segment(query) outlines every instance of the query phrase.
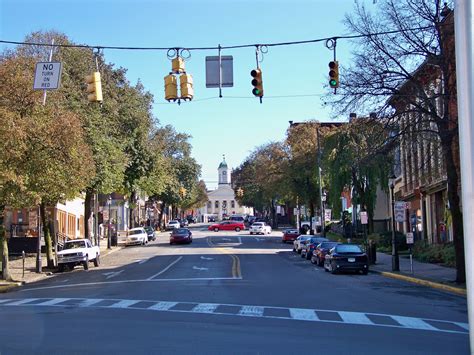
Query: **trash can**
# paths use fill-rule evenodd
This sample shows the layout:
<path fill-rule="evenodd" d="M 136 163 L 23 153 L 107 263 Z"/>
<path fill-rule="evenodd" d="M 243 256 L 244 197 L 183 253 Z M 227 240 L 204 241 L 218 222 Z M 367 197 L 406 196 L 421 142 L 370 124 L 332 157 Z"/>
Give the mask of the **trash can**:
<path fill-rule="evenodd" d="M 113 233 L 111 236 L 111 246 L 117 246 L 118 244 L 118 240 L 117 233 Z"/>

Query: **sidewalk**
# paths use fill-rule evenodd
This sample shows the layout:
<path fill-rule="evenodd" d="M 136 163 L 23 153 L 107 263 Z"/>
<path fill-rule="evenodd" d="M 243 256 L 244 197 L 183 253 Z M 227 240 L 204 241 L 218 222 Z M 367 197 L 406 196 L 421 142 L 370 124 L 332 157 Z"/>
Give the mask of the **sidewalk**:
<path fill-rule="evenodd" d="M 46 254 L 42 254 L 42 273 L 36 273 L 36 254 L 28 254 L 25 258 L 24 276 L 23 273 L 23 259 L 20 257 L 11 258 L 9 264 L 10 272 L 13 282 L 8 282 L 0 279 L 0 293 L 7 292 L 11 289 L 20 286 L 24 284 L 36 282 L 53 276 L 56 271 L 56 268 L 52 269 L 47 268 Z M 122 249 L 122 246 L 114 247 L 108 251 L 107 246 L 107 239 L 100 240 L 101 257 L 119 250 Z"/>
<path fill-rule="evenodd" d="M 446 291 L 455 293 L 459 295 L 466 295 L 465 285 L 459 285 L 455 283 L 456 275 L 456 269 L 442 266 L 436 264 L 424 263 L 413 259 L 413 273 L 411 273 L 410 266 L 410 259 L 406 256 L 399 256 L 399 262 L 400 272 L 392 272 L 392 256 L 388 254 L 377 252 L 377 263 L 374 265 L 370 265 L 370 271 L 379 273 L 385 276 L 402 280 Z"/>

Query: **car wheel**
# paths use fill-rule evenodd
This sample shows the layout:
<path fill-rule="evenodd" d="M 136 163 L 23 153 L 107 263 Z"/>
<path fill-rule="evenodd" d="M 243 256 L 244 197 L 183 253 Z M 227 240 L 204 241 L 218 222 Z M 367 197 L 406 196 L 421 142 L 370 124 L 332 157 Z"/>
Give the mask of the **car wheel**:
<path fill-rule="evenodd" d="M 235 230 L 236 232 L 240 232 L 241 229 L 238 227 L 236 227 Z"/>
<path fill-rule="evenodd" d="M 363 275 L 367 275 L 369 270 L 367 269 L 363 269 L 362 272 Z"/>
<path fill-rule="evenodd" d="M 220 229 L 216 227 L 215 229 L 214 227 L 214 232 L 218 232 L 219 230 Z"/>
<path fill-rule="evenodd" d="M 96 254 L 96 258 L 94 260 L 94 266 L 97 267 L 100 265 L 100 255 L 98 254 Z"/>
<path fill-rule="evenodd" d="M 306 253 L 303 253 L 303 251 L 301 251 L 301 258 L 305 258 Z"/>
<path fill-rule="evenodd" d="M 325 272 L 329 272 L 329 271 L 325 264 L 323 264 L 323 265 Z"/>
<path fill-rule="evenodd" d="M 250 232 L 250 235 L 253 235 L 253 232 Z"/>
<path fill-rule="evenodd" d="M 299 254 L 303 253 L 302 252 L 302 249 L 298 249 L 297 252 Z"/>
<path fill-rule="evenodd" d="M 58 267 L 58 271 L 60 272 L 64 272 L 64 264 L 59 264 Z"/>
<path fill-rule="evenodd" d="M 336 274 L 338 271 L 334 263 L 331 263 L 331 272 L 332 274 Z"/>
<path fill-rule="evenodd" d="M 293 248 L 293 252 L 296 252 L 296 249 L 294 245 Z"/>
<path fill-rule="evenodd" d="M 84 270 L 88 270 L 89 268 L 89 264 L 88 266 L 89 261 L 88 256 L 86 256 L 86 260 L 83 262 L 83 266 Z"/>
<path fill-rule="evenodd" d="M 309 260 L 311 259 L 311 254 L 307 253 L 306 254 L 306 259 Z"/>

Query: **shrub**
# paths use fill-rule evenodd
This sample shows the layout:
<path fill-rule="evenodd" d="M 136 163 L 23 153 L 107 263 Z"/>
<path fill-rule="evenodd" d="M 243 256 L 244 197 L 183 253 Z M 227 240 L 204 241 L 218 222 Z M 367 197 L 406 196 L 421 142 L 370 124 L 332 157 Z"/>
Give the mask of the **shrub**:
<path fill-rule="evenodd" d="M 435 263 L 439 263 L 448 266 L 455 266 L 455 252 L 453 243 L 441 244 L 429 244 L 424 241 L 420 241 L 414 244 L 413 254 L 416 259 L 423 262 Z"/>
<path fill-rule="evenodd" d="M 378 245 L 382 247 L 390 247 L 391 249 L 392 241 L 392 231 L 388 231 L 381 234 L 380 233 Z M 408 248 L 407 244 L 406 243 L 406 235 L 396 230 L 395 234 L 395 238 L 398 250 L 407 250 Z"/>

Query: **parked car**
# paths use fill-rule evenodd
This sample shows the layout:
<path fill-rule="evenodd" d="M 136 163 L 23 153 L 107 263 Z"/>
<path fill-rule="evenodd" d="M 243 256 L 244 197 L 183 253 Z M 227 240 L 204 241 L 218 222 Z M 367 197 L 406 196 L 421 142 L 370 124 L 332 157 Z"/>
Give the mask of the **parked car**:
<path fill-rule="evenodd" d="M 334 274 L 340 271 L 360 271 L 365 275 L 369 272 L 368 258 L 365 252 L 363 252 L 359 246 L 355 244 L 338 244 L 329 251 L 325 258 L 324 265 L 325 271 L 329 271 Z"/>
<path fill-rule="evenodd" d="M 144 227 L 144 228 L 147 234 L 148 241 L 154 241 L 156 238 L 154 228 L 150 226 L 149 226 Z"/>
<path fill-rule="evenodd" d="M 229 220 L 231 221 L 244 223 L 245 222 L 245 218 L 242 216 L 238 216 L 232 215 L 234 216 L 230 216 Z"/>
<path fill-rule="evenodd" d="M 240 230 L 245 230 L 245 226 L 244 223 L 239 222 L 227 221 L 223 221 L 217 224 L 213 224 L 207 228 L 209 231 L 213 231 L 217 232 L 221 230 L 234 230 L 237 232 L 242 231 Z"/>
<path fill-rule="evenodd" d="M 298 252 L 296 253 L 301 253 L 301 247 L 302 249 L 301 243 L 306 240 L 310 238 L 310 236 L 302 235 L 300 235 L 294 240 L 293 245 L 293 251 Z"/>
<path fill-rule="evenodd" d="M 58 252 L 58 268 L 60 272 L 64 271 L 66 266 L 71 270 L 77 265 L 83 265 L 84 270 L 88 270 L 89 265 L 87 264 L 92 261 L 97 268 L 100 263 L 100 250 L 98 246 L 92 246 L 90 240 L 86 239 L 75 239 L 66 241 L 62 250 Z"/>
<path fill-rule="evenodd" d="M 301 256 L 302 258 L 306 258 L 307 260 L 311 259 L 312 254 L 315 249 L 320 243 L 330 241 L 326 238 L 320 237 L 310 237 L 310 238 L 306 240 L 301 243 Z"/>
<path fill-rule="evenodd" d="M 172 230 L 176 228 L 179 228 L 180 226 L 180 222 L 177 220 L 170 220 L 166 225 L 166 230 Z"/>
<path fill-rule="evenodd" d="M 216 222 L 216 218 L 213 216 L 208 216 L 208 222 L 212 223 L 210 222 Z"/>
<path fill-rule="evenodd" d="M 189 223 L 187 219 L 178 219 L 179 223 L 180 223 L 180 227 L 183 228 L 189 225 Z"/>
<path fill-rule="evenodd" d="M 298 230 L 296 229 L 288 229 L 283 231 L 282 242 L 283 243 L 285 243 L 289 241 L 293 242 L 300 234 Z"/>
<path fill-rule="evenodd" d="M 148 237 L 147 233 L 143 227 L 136 227 L 138 228 L 133 228 L 129 230 L 128 230 L 125 244 L 126 246 L 133 245 L 144 245 L 148 243 Z"/>
<path fill-rule="evenodd" d="M 248 224 L 251 225 L 255 222 L 256 218 L 255 216 L 248 216 L 247 221 Z"/>
<path fill-rule="evenodd" d="M 269 234 L 272 232 L 272 228 L 264 222 L 255 222 L 250 226 L 249 230 L 251 235 L 254 234 Z"/>
<path fill-rule="evenodd" d="M 186 243 L 188 244 L 192 243 L 192 232 L 187 228 L 175 228 L 170 234 L 170 245 L 171 245 L 175 243 Z"/>
<path fill-rule="evenodd" d="M 188 215 L 186 218 L 189 224 L 193 223 L 197 223 L 197 217 L 192 215 Z"/>
<path fill-rule="evenodd" d="M 311 257 L 311 262 L 319 266 L 323 266 L 326 254 L 328 253 L 330 249 L 341 243 L 335 242 L 321 242 L 315 249 Z"/>

